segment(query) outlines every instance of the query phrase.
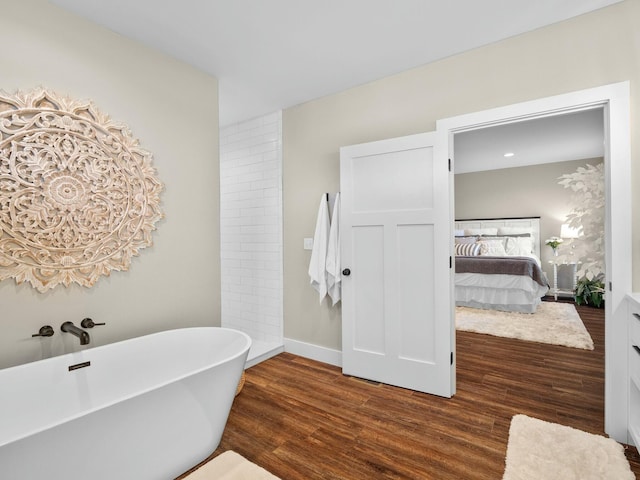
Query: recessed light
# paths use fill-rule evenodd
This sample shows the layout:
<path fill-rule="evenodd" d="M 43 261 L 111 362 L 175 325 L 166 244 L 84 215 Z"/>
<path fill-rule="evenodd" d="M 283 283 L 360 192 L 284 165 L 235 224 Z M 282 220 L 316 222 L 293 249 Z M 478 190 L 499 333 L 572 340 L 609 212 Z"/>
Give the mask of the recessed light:
<path fill-rule="evenodd" d="M 508 152 L 504 154 L 504 157 L 509 158 L 509 157 L 513 157 L 515 154 L 512 152 Z"/>

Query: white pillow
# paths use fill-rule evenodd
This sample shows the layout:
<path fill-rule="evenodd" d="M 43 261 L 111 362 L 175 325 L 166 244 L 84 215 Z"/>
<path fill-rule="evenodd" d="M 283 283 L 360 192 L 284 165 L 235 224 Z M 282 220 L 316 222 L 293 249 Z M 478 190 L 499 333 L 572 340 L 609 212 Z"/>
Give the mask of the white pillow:
<path fill-rule="evenodd" d="M 505 250 L 504 243 L 502 239 L 494 239 L 492 240 L 481 240 L 477 242 L 480 246 L 480 255 L 493 256 L 506 256 L 507 254 Z"/>
<path fill-rule="evenodd" d="M 454 232 L 454 236 L 456 237 L 460 237 L 465 236 L 465 230 L 463 229 L 455 229 Z"/>
<path fill-rule="evenodd" d="M 465 229 L 464 231 L 466 236 L 467 235 L 497 235 L 498 231 L 497 227 L 493 228 L 479 228 Z"/>
<path fill-rule="evenodd" d="M 533 233 L 533 229 L 529 227 L 499 227 L 498 230 L 498 234 L 501 235 L 527 234 L 531 234 Z"/>
<path fill-rule="evenodd" d="M 533 253 L 533 246 L 531 237 L 508 237 L 506 241 L 506 246 L 505 250 L 507 255 L 513 255 L 517 256 L 524 255 L 529 255 Z"/>
<path fill-rule="evenodd" d="M 474 236 L 466 236 L 462 237 L 455 237 L 454 240 L 455 244 L 473 244 L 477 242 L 478 237 Z"/>

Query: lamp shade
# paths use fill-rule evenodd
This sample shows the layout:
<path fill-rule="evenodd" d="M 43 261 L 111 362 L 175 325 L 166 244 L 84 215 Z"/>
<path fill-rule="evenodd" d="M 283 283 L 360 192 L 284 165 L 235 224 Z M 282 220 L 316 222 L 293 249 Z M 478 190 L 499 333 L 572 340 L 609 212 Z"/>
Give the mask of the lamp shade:
<path fill-rule="evenodd" d="M 580 235 L 580 228 L 575 228 L 571 227 L 567 224 L 562 224 L 561 227 L 560 237 L 564 239 L 574 239 L 579 237 Z"/>

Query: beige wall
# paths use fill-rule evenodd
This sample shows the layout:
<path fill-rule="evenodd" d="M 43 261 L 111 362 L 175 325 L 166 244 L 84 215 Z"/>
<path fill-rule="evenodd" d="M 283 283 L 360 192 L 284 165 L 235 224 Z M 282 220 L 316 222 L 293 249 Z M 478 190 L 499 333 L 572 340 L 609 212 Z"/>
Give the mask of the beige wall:
<path fill-rule="evenodd" d="M 220 324 L 220 294 L 218 183 L 218 96 L 217 79 L 63 11 L 44 0 L 23 0 L 4 3 L 0 20 L 0 88 L 10 93 L 41 86 L 78 99 L 92 99 L 101 111 L 128 125 L 142 147 L 152 152 L 158 175 L 166 186 L 161 198 L 165 219 L 160 222 L 154 236 L 154 245 L 135 257 L 128 272 L 115 272 L 103 278 L 91 289 L 73 286 L 41 294 L 26 284 L 18 285 L 12 280 L 0 281 L 0 368 L 79 349 L 78 340 L 59 332 L 59 325 L 68 319 L 77 323 L 86 316 L 108 325 L 91 330 L 93 346 L 169 328 Z M 54 337 L 42 339 L 30 337 L 45 323 L 57 329 Z"/>
<path fill-rule="evenodd" d="M 302 250 L 303 237 L 312 237 L 318 200 L 322 192 L 333 192 L 339 189 L 339 150 L 341 146 L 434 130 L 436 120 L 510 104 L 626 80 L 631 82 L 632 127 L 636 126 L 640 108 L 640 30 L 636 22 L 640 15 L 640 0 L 628 0 L 607 8 L 346 91 L 288 109 L 283 112 L 284 237 L 285 337 L 334 349 L 341 349 L 341 318 L 339 308 L 330 308 L 326 302 L 319 306 L 315 292 L 308 284 L 307 268 L 310 252 Z M 638 134 L 636 128 L 632 136 L 632 182 L 640 181 Z M 634 286 L 640 289 L 640 260 L 633 263 Z M 640 221 L 633 225 L 634 239 L 640 235 Z M 634 256 L 639 259 L 640 245 L 634 241 Z M 633 206 L 637 205 L 640 199 L 635 188 Z"/>
<path fill-rule="evenodd" d="M 575 172 L 579 168 L 587 164 L 596 165 L 604 160 L 598 159 L 569 161 L 516 168 L 512 168 L 461 174 L 455 175 L 455 219 L 518 217 L 540 217 L 540 233 L 542 266 L 550 281 L 553 277 L 553 271 L 548 262 L 552 257 L 552 249 L 544 245 L 544 240 L 552 236 L 559 236 L 561 227 L 571 209 L 571 191 L 558 184 L 558 179 L 561 175 Z"/>

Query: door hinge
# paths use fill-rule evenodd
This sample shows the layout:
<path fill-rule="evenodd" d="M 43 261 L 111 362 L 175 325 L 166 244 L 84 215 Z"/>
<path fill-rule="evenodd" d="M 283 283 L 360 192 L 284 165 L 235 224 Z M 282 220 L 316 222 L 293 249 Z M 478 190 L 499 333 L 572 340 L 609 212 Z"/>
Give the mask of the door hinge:
<path fill-rule="evenodd" d="M 450 256 L 449 259 L 449 267 L 451 270 L 452 266 L 452 256 Z"/>
<path fill-rule="evenodd" d="M 448 162 L 448 171 L 451 172 L 451 160 L 449 157 Z"/>
<path fill-rule="evenodd" d="M 453 365 L 453 361 L 454 357 L 453 352 L 451 352 L 450 357 L 450 365 Z"/>
<path fill-rule="evenodd" d="M 609 285 L 609 291 L 612 291 L 612 283 L 610 280 Z"/>

